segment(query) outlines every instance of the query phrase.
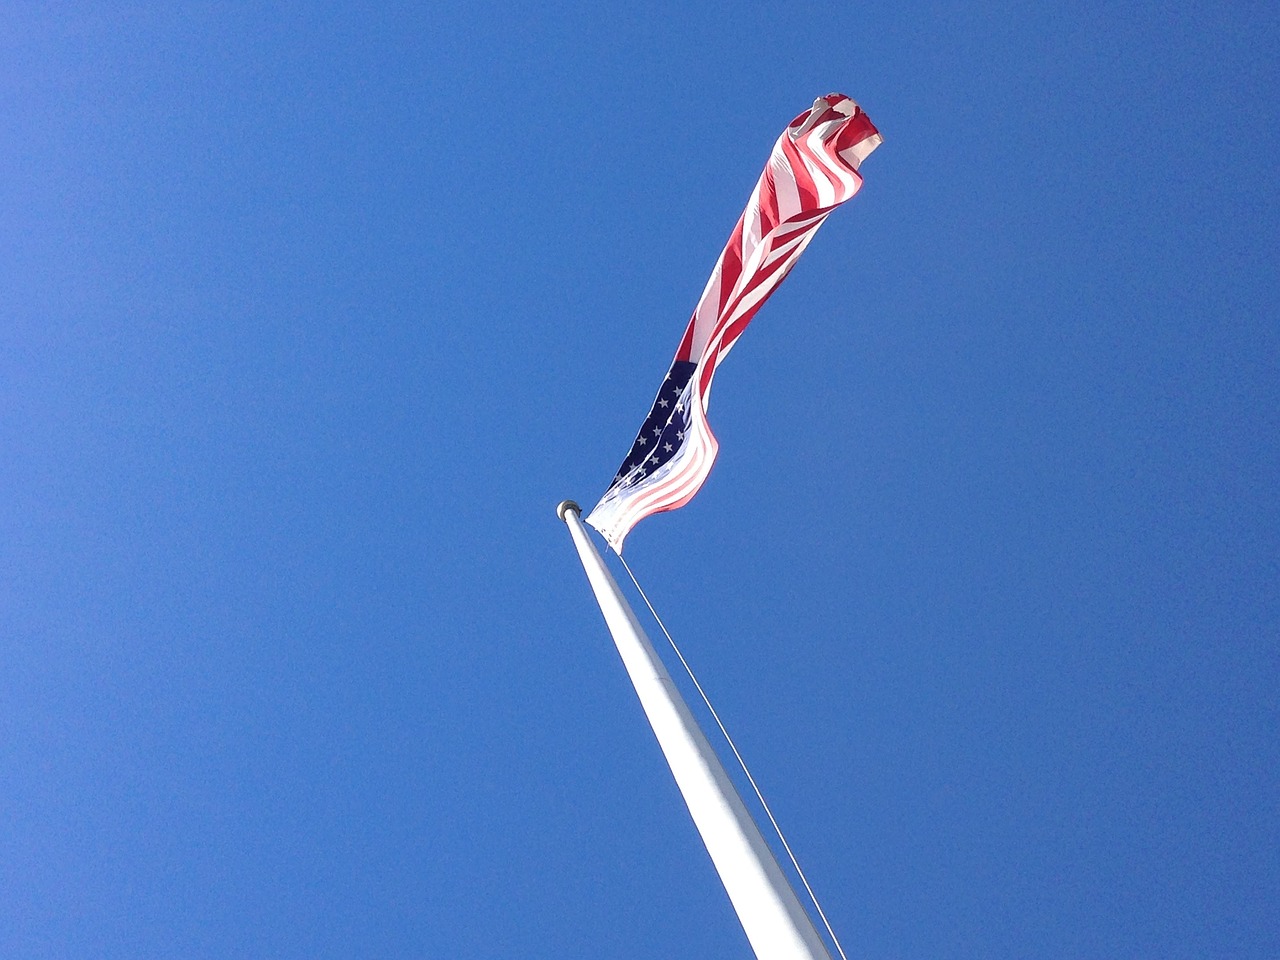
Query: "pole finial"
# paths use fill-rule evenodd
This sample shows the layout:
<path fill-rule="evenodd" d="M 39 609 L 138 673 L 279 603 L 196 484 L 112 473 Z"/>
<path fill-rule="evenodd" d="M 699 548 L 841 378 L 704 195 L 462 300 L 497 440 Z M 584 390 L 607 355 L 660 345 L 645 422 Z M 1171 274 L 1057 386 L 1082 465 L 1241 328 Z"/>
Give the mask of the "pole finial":
<path fill-rule="evenodd" d="M 566 499 L 558 504 L 556 511 L 558 517 L 561 521 L 565 521 L 566 512 L 571 510 L 580 515 L 581 515 L 581 507 L 573 500 Z"/>

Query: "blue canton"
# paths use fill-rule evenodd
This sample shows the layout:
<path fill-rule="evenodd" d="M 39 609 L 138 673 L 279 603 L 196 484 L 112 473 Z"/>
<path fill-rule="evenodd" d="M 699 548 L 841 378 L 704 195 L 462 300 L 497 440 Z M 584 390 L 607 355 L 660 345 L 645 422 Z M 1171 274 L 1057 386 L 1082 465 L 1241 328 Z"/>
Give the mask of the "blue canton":
<path fill-rule="evenodd" d="M 630 451 L 610 486 L 630 485 L 638 482 L 671 459 L 684 443 L 688 431 L 689 413 L 686 400 L 682 400 L 682 394 L 698 364 L 688 361 L 675 361 L 664 380 L 657 397 Z"/>

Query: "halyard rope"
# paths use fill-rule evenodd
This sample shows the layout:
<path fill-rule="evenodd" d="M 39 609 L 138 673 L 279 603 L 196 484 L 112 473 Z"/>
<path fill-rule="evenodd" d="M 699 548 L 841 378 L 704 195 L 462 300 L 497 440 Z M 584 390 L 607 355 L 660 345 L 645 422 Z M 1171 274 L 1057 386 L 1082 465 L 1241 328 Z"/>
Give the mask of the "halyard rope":
<path fill-rule="evenodd" d="M 615 552 L 635 587 L 681 663 L 730 748 L 779 839 L 842 960 L 848 959 L 837 937 L 792 850 L 738 749 L 697 678 L 626 561 L 621 555 Z"/>

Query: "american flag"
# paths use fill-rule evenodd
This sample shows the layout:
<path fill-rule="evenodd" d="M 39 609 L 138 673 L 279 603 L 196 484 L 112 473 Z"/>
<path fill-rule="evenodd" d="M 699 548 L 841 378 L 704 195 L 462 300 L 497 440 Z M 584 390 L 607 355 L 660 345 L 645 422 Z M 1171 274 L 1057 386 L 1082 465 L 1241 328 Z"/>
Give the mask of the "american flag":
<path fill-rule="evenodd" d="M 842 94 L 829 94 L 792 121 L 779 138 L 750 199 L 712 273 L 649 414 L 624 461 L 604 495 L 586 519 L 620 554 L 626 534 L 644 517 L 686 505 L 703 485 L 719 447 L 706 418 L 714 372 L 765 300 L 777 288 L 831 211 L 856 193 L 861 186 L 860 163 L 881 143 L 882 137 L 856 103 Z"/>

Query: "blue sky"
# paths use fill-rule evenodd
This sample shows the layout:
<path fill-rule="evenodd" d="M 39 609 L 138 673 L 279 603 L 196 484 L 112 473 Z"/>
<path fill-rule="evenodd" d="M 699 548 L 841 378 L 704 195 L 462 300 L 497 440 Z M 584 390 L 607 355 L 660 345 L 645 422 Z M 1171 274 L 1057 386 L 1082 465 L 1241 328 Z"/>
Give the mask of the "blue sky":
<path fill-rule="evenodd" d="M 13 4 L 0 17 L 0 955 L 13 958 L 749 956 L 747 946 L 624 677 L 554 504 L 598 498 L 631 442 L 706 277 L 780 129 L 818 95 L 838 90 L 858 99 L 884 134 L 860 195 L 837 212 L 719 371 L 711 414 L 722 457 L 696 502 L 636 528 L 627 555 L 735 734 L 852 957 L 1273 957 L 1280 953 L 1280 502 L 1276 16 L 1265 4 L 528 5 Z"/>

